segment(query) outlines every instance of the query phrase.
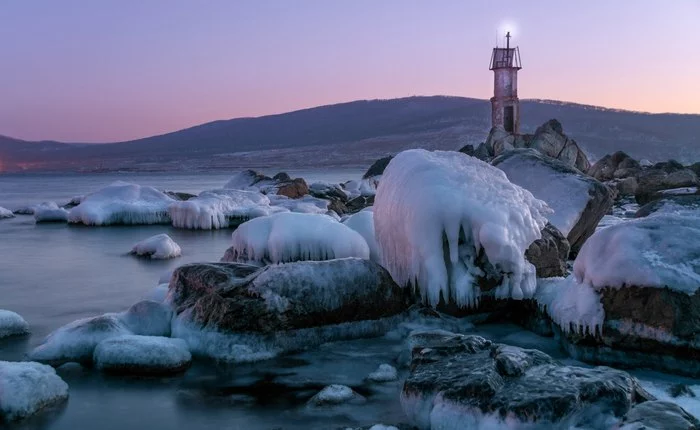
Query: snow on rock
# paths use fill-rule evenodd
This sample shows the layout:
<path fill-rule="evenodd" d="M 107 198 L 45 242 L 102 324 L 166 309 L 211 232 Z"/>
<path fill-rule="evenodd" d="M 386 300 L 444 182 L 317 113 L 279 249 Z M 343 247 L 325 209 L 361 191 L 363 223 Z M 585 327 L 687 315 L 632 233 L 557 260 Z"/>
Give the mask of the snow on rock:
<path fill-rule="evenodd" d="M 537 198 L 546 202 L 553 212 L 547 216 L 549 221 L 566 236 L 574 253 L 578 251 L 585 241 L 594 231 L 601 218 L 609 211 L 613 203 L 611 194 L 607 187 L 594 179 L 559 161 L 545 156 L 532 149 L 519 149 L 507 152 L 494 160 L 493 165 L 504 171 L 510 181 L 528 190 Z"/>
<path fill-rule="evenodd" d="M 557 278 L 539 279 L 535 298 L 541 309 L 549 315 L 554 322 L 558 324 L 563 331 L 568 332 L 596 334 L 602 331 L 605 314 L 599 293 L 585 283 L 581 284 L 577 283 L 573 275 L 566 278 Z"/>
<path fill-rule="evenodd" d="M 264 187 L 274 185 L 275 181 L 268 177 L 260 173 L 253 170 L 245 170 L 235 174 L 224 186 L 225 189 L 246 190 L 259 190 Z"/>
<path fill-rule="evenodd" d="M 68 386 L 56 373 L 52 367 L 34 362 L 14 362 L 0 361 L 0 423 L 13 421 L 31 416 L 46 407 L 60 403 L 68 399 Z"/>
<path fill-rule="evenodd" d="M 0 219 L 12 218 L 15 216 L 12 211 L 9 210 L 3 207 L 0 207 Z"/>
<path fill-rule="evenodd" d="M 266 264 L 308 260 L 315 261 L 349 257 L 369 259 L 370 253 L 367 243 L 361 235 L 343 224 L 325 215 L 297 213 L 279 213 L 266 217 L 256 218 L 240 225 L 232 235 L 233 244 L 224 261 L 261 262 Z"/>
<path fill-rule="evenodd" d="M 97 368 L 106 372 L 128 374 L 170 374 L 183 372 L 190 366 L 192 358 L 185 340 L 154 336 L 124 335 L 105 340 L 99 343 L 94 350 L 94 363 Z"/>
<path fill-rule="evenodd" d="M 176 243 L 166 234 L 159 234 L 139 242 L 133 246 L 131 253 L 136 255 L 149 257 L 152 259 L 168 259 L 178 257 L 181 255 L 181 247 Z"/>
<path fill-rule="evenodd" d="M 700 217 L 668 214 L 659 214 L 654 216 L 634 220 L 610 226 L 595 233 L 584 245 L 574 263 L 574 273 L 579 283 L 587 283 L 597 290 L 607 287 L 618 288 L 631 285 L 641 287 L 665 287 L 688 294 L 694 294 L 700 287 L 700 255 L 698 255 L 698 243 L 700 243 Z"/>
<path fill-rule="evenodd" d="M 373 177 L 359 180 L 351 180 L 341 184 L 349 199 L 352 199 L 360 196 L 369 197 L 375 195 L 379 182 L 383 175 Z"/>
<path fill-rule="evenodd" d="M 363 210 L 348 217 L 342 221 L 343 224 L 360 234 L 366 241 L 369 247 L 370 254 L 369 258 L 373 261 L 381 264 L 381 252 L 376 240 L 374 222 L 374 215 L 372 211 L 365 211 Z"/>
<path fill-rule="evenodd" d="M 397 369 L 389 364 L 381 364 L 376 371 L 373 372 L 368 375 L 367 379 L 373 382 L 388 382 L 397 380 Z"/>
<path fill-rule="evenodd" d="M 212 190 L 203 192 L 198 196 L 186 201 L 179 201 L 171 204 L 168 210 L 174 227 L 193 229 L 215 229 L 226 228 L 232 225 L 236 225 L 249 219 L 270 214 L 284 209 L 271 208 L 269 198 L 257 191 L 248 191 L 232 189 L 225 189 L 221 190 Z"/>
<path fill-rule="evenodd" d="M 29 333 L 29 325 L 20 315 L 14 312 L 0 309 L 0 339 L 11 336 L 20 335 L 24 335 Z"/>
<path fill-rule="evenodd" d="M 68 218 L 68 211 L 65 209 L 60 207 L 54 202 L 44 202 L 34 207 L 34 218 L 37 223 L 52 222 L 67 222 Z"/>
<path fill-rule="evenodd" d="M 498 281 L 495 291 L 495 297 L 521 299 L 531 297 L 535 291 L 535 267 L 524 259 L 524 253 L 531 243 L 540 237 L 549 210 L 544 202 L 534 198 L 530 192 L 510 183 L 502 171 L 484 162 L 458 152 L 428 151 L 418 149 L 401 152 L 388 164 L 378 188 L 374 206 L 374 215 L 376 234 L 384 265 L 400 285 L 417 284 L 425 301 L 434 306 L 438 304 L 441 297 L 462 307 L 477 305 L 481 292 L 477 284 L 478 277 L 485 277 L 483 256 L 492 267 Z"/>
<path fill-rule="evenodd" d="M 128 225 L 151 224 L 167 224 L 171 222 L 168 212 L 168 208 L 175 200 L 153 187 L 118 181 L 85 197 L 83 201 L 69 212 L 68 221 L 72 223 L 82 223 L 86 225 L 112 225 L 121 224 Z"/>
<path fill-rule="evenodd" d="M 326 387 L 314 396 L 308 401 L 308 406 L 328 406 L 337 405 L 345 403 L 360 404 L 365 403 L 366 399 L 362 396 L 354 391 L 349 386 L 334 384 Z"/>

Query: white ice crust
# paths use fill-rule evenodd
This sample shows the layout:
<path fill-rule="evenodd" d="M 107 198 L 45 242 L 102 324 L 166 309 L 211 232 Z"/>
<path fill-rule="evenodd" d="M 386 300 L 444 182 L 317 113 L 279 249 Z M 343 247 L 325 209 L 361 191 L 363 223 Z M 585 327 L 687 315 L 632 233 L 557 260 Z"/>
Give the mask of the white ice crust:
<path fill-rule="evenodd" d="M 29 334 L 29 325 L 20 315 L 14 312 L 0 309 L 0 339 L 10 336 Z"/>
<path fill-rule="evenodd" d="M 574 265 L 574 273 L 579 283 L 586 283 L 597 289 L 608 287 L 619 288 L 626 286 L 649 287 L 665 287 L 688 294 L 694 294 L 700 286 L 700 256 L 698 252 L 700 240 L 700 218 L 696 216 L 661 213 L 615 225 L 599 230 L 586 241 L 576 259 Z"/>
<path fill-rule="evenodd" d="M 535 298 L 539 305 L 564 332 L 580 332 L 593 334 L 601 332 L 605 316 L 604 309 L 600 301 L 600 294 L 585 283 L 578 283 L 572 275 L 566 278 L 554 278 L 538 279 L 538 285 Z"/>
<path fill-rule="evenodd" d="M 56 373 L 52 367 L 34 362 L 14 362 L 0 361 L 0 421 L 11 421 L 27 417 L 37 412 L 44 407 L 68 399 L 68 386 Z"/>
<path fill-rule="evenodd" d="M 0 207 L 0 219 L 12 218 L 15 216 L 12 211 L 9 210 L 3 207 Z"/>
<path fill-rule="evenodd" d="M 524 252 L 533 241 L 541 237 L 540 231 L 546 223 L 547 205 L 533 196 L 530 192 L 509 182 L 503 171 L 477 159 L 458 152 L 428 151 L 418 149 L 401 152 L 388 165 L 379 184 L 374 206 L 374 217 L 377 241 L 382 252 L 383 264 L 400 285 L 417 284 L 425 300 L 432 305 L 437 305 L 442 294 L 445 300 L 453 299 L 459 306 L 473 306 L 478 302 L 480 291 L 473 281 L 483 271 L 475 264 L 479 253 L 483 251 L 491 264 L 504 275 L 502 283 L 495 291 L 496 297 L 520 299 L 533 296 L 536 287 L 534 266 L 525 260 Z"/>
<path fill-rule="evenodd" d="M 346 226 L 359 233 L 366 241 L 369 247 L 371 260 L 381 264 L 381 252 L 376 239 L 374 223 L 374 215 L 372 211 L 361 211 L 348 217 L 343 222 Z"/>
<path fill-rule="evenodd" d="M 357 257 L 369 260 L 369 248 L 364 238 L 358 233 L 328 216 L 317 214 L 295 213 L 285 212 L 244 222 L 232 235 L 234 255 L 237 260 L 270 263 L 279 263 L 306 260 L 317 261 L 348 257 Z"/>
<path fill-rule="evenodd" d="M 368 375 L 367 379 L 373 382 L 388 382 L 397 380 L 397 369 L 389 364 L 381 364 L 376 371 L 373 372 Z"/>
<path fill-rule="evenodd" d="M 174 227 L 192 229 L 217 229 L 229 227 L 231 218 L 245 220 L 274 213 L 276 209 L 270 208 L 270 199 L 259 192 L 230 189 L 204 191 L 198 196 L 186 201 L 179 201 L 171 204 L 168 209 Z"/>
<path fill-rule="evenodd" d="M 68 211 L 63 208 L 59 207 L 55 202 L 44 202 L 34 207 L 34 218 L 37 223 L 46 222 L 67 222 L 68 218 Z"/>
<path fill-rule="evenodd" d="M 171 222 L 168 213 L 168 207 L 176 201 L 153 187 L 118 181 L 85 197 L 83 201 L 69 212 L 68 220 L 72 223 L 82 223 L 86 225 L 106 225 L 121 224 L 128 225 L 151 224 L 165 224 Z"/>
<path fill-rule="evenodd" d="M 191 355 L 184 340 L 155 336 L 125 335 L 105 340 L 99 343 L 94 351 L 94 365 L 99 369 L 125 367 L 123 366 L 136 367 L 161 368 L 165 369 L 181 367 L 191 362 Z"/>
<path fill-rule="evenodd" d="M 133 246 L 131 253 L 141 256 L 148 256 L 152 259 L 168 259 L 178 257 L 181 255 L 181 247 L 166 234 L 159 234 L 139 242 Z"/>

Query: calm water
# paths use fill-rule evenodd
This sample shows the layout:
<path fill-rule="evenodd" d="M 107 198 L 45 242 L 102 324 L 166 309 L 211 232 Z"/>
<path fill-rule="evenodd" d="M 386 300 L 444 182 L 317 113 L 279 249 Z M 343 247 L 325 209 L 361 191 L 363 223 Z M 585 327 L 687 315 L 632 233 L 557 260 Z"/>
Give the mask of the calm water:
<path fill-rule="evenodd" d="M 78 366 L 64 366 L 57 371 L 70 386 L 70 399 L 67 406 L 25 422 L 18 428 L 79 429 L 202 429 L 217 428 L 240 429 L 330 429 L 348 426 L 364 426 L 378 423 L 395 424 L 405 421 L 399 403 L 400 382 L 379 386 L 366 384 L 362 379 L 382 363 L 392 363 L 400 349 L 400 343 L 384 339 L 371 339 L 331 344 L 305 353 L 254 364 L 225 367 L 199 362 L 183 376 L 174 378 L 143 379 L 110 377 Z M 26 338 L 0 341 L 0 360 L 20 360 L 51 331 L 79 318 L 122 310 L 139 300 L 153 288 L 164 272 L 184 263 L 200 261 L 218 261 L 229 244 L 231 231 L 191 231 L 162 226 L 112 227 L 86 227 L 51 224 L 36 225 L 32 216 L 20 216 L 9 220 L 0 220 L 0 308 L 18 312 L 31 324 L 32 335 Z M 169 190 L 195 193 L 222 186 L 231 176 L 220 174 L 95 174 L 89 175 L 26 175 L 0 176 L 0 206 L 13 209 L 46 201 L 66 202 L 73 196 L 89 193 L 116 180 L 125 180 Z M 368 398 L 368 404 L 350 409 L 336 408 L 326 412 L 309 411 L 303 403 L 322 387 L 332 383 L 349 385 Z M 135 242 L 165 231 L 182 247 L 183 257 L 168 261 L 152 261 L 135 258 L 126 254 Z M 541 349 L 560 358 L 565 358 L 553 342 L 509 325 L 501 325 L 481 333 L 497 341 Z M 361 177 L 361 170 L 289 172 L 310 182 L 318 180 L 337 182 Z M 647 372 L 638 374 L 648 388 L 663 396 L 663 389 L 671 382 L 686 382 L 700 395 L 699 382 Z M 698 414 L 698 400 L 683 400 L 683 406 Z"/>

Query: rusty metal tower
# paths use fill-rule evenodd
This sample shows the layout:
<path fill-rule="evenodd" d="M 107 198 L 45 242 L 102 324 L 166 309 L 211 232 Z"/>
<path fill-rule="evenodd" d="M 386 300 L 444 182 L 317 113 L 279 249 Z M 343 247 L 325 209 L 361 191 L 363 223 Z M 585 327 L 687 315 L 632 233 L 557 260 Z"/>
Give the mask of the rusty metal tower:
<path fill-rule="evenodd" d="M 521 68 L 520 56 L 518 47 L 511 48 L 510 43 L 511 34 L 507 31 L 506 38 L 506 47 L 495 47 L 493 50 L 489 69 L 494 71 L 494 95 L 491 99 L 492 109 L 492 127 L 501 126 L 507 131 L 515 134 L 519 133 L 520 118 L 519 105 L 519 101 L 517 93 L 517 73 Z"/>

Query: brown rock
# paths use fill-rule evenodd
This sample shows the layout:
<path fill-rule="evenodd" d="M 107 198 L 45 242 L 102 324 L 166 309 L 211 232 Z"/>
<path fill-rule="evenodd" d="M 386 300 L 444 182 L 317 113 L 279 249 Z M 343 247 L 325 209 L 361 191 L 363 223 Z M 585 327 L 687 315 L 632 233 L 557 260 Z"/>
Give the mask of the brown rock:
<path fill-rule="evenodd" d="M 308 186 L 306 182 L 303 178 L 296 178 L 291 181 L 283 183 L 278 187 L 277 192 L 278 195 L 282 195 L 288 197 L 292 199 L 297 199 L 309 194 L 309 190 Z"/>

